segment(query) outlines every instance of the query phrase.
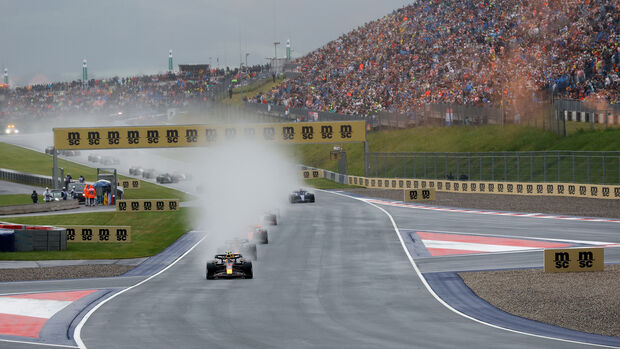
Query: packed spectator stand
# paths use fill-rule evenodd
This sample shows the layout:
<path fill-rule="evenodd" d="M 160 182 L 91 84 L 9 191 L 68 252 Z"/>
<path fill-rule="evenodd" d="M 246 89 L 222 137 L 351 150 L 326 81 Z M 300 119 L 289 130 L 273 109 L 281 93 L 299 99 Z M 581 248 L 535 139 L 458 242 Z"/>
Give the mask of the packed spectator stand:
<path fill-rule="evenodd" d="M 404 114 L 423 105 L 436 104 L 507 107 L 559 98 L 590 100 L 607 104 L 619 104 L 620 88 L 619 68 L 620 64 L 620 3 L 616 0 L 559 0 L 536 1 L 506 0 L 476 0 L 450 1 L 433 0 L 416 2 L 382 18 L 359 27 L 298 60 L 301 73 L 284 81 L 274 89 L 250 98 L 247 102 L 275 104 L 287 107 L 346 114 L 364 115 L 384 111 Z"/>
<path fill-rule="evenodd" d="M 81 81 L 59 82 L 13 88 L 5 92 L 8 97 L 0 116 L 11 118 L 27 117 L 35 119 L 46 116 L 62 116 L 74 114 L 101 114 L 105 115 L 138 113 L 147 114 L 166 113 L 167 109 L 183 107 L 193 104 L 205 103 L 224 96 L 234 85 L 253 79 L 259 72 L 270 70 L 268 65 L 228 69 L 213 69 L 205 71 L 180 72 L 128 77 L 114 77 L 107 79 L 91 79 L 85 83 Z"/>

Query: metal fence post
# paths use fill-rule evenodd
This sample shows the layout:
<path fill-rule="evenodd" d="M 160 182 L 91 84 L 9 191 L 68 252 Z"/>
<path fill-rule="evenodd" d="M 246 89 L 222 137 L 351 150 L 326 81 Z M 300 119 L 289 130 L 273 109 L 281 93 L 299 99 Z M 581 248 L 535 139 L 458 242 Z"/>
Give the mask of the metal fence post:
<path fill-rule="evenodd" d="M 434 159 L 434 179 L 438 179 L 437 176 L 437 156 L 435 156 Z"/>
<path fill-rule="evenodd" d="M 414 153 L 413 162 L 413 178 L 416 178 L 416 161 L 417 157 Z"/>
<path fill-rule="evenodd" d="M 547 169 L 546 156 L 546 152 L 543 152 L 543 182 L 547 183 Z"/>
<path fill-rule="evenodd" d="M 504 181 L 507 181 L 507 159 L 506 152 L 504 152 Z"/>
<path fill-rule="evenodd" d="M 520 180 L 520 153 L 518 152 L 516 152 L 517 166 L 517 182 L 521 181 Z"/>
<path fill-rule="evenodd" d="M 455 176 L 457 179 L 460 175 L 459 176 L 460 170 L 460 157 L 458 153 L 455 157 L 456 163 L 456 171 Z"/>
<path fill-rule="evenodd" d="M 587 183 L 590 184 L 590 154 L 585 155 L 587 156 Z"/>
<path fill-rule="evenodd" d="M 491 180 L 493 181 L 495 180 L 494 175 L 494 170 L 495 165 L 494 158 L 494 152 L 492 152 L 491 155 Z"/>
<path fill-rule="evenodd" d="M 446 154 L 445 159 L 445 171 L 444 176 L 447 176 L 448 174 L 448 157 Z"/>
<path fill-rule="evenodd" d="M 575 183 L 576 181 L 576 176 L 575 159 L 575 154 L 576 153 L 572 152 L 572 182 Z"/>
<path fill-rule="evenodd" d="M 557 162 L 557 181 L 560 182 L 561 174 L 561 156 L 559 152 L 558 151 Z"/>
<path fill-rule="evenodd" d="M 605 184 L 606 184 L 606 168 L 605 161 L 606 159 L 604 153 L 602 153 L 602 183 Z"/>
<path fill-rule="evenodd" d="M 468 163 L 468 179 L 471 180 L 471 153 L 468 153 L 468 159 L 467 157 Z"/>
<path fill-rule="evenodd" d="M 424 158 L 424 177 L 422 178 L 427 178 L 427 156 L 425 153 Z"/>
<path fill-rule="evenodd" d="M 479 165 L 480 175 L 479 180 L 483 181 L 482 177 L 483 171 L 483 158 L 481 154 L 479 157 L 479 159 L 480 167 Z"/>

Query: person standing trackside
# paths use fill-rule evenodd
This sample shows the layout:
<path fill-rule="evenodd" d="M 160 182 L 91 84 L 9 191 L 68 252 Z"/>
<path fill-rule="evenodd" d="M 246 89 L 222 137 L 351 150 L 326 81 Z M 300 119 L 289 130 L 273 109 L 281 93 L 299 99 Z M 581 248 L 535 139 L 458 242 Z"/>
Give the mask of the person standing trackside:
<path fill-rule="evenodd" d="M 63 187 L 68 188 L 70 183 L 72 179 L 71 175 L 69 174 L 67 174 L 64 181 L 65 182 L 65 186 Z"/>
<path fill-rule="evenodd" d="M 84 185 L 83 194 L 83 195 L 85 199 L 85 206 L 90 206 L 90 203 L 88 191 L 88 185 Z"/>
<path fill-rule="evenodd" d="M 38 202 L 38 194 L 35 189 L 34 191 L 33 189 L 33 193 L 31 195 L 31 199 L 32 197 L 33 204 L 37 204 Z"/>
<path fill-rule="evenodd" d="M 89 185 L 88 192 L 90 200 L 90 205 L 92 206 L 96 206 L 95 197 L 96 199 L 96 192 L 93 186 L 91 185 L 90 187 Z"/>
<path fill-rule="evenodd" d="M 46 187 L 46 189 L 43 194 L 44 196 L 44 201 L 47 202 L 51 202 L 52 200 L 52 196 L 50 191 L 49 188 Z"/>

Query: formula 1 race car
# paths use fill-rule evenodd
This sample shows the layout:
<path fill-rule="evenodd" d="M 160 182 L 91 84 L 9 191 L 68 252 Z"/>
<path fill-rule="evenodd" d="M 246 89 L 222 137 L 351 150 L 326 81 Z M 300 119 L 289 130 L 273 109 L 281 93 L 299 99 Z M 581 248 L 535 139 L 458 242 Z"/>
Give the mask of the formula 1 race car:
<path fill-rule="evenodd" d="M 144 169 L 142 173 L 142 177 L 146 179 L 150 179 L 154 177 L 155 175 L 155 170 L 153 169 Z"/>
<path fill-rule="evenodd" d="M 248 237 L 249 240 L 254 242 L 258 244 L 268 244 L 268 233 L 267 229 L 264 228 L 259 225 L 255 227 L 249 232 Z"/>
<path fill-rule="evenodd" d="M 142 167 L 138 166 L 134 166 L 129 168 L 129 174 L 135 176 L 140 176 L 143 174 L 144 170 Z"/>
<path fill-rule="evenodd" d="M 265 214 L 263 218 L 263 222 L 268 225 L 277 225 L 277 215 L 274 213 L 269 212 Z"/>
<path fill-rule="evenodd" d="M 156 178 L 157 183 L 163 184 L 168 183 L 175 183 L 179 182 L 180 179 L 181 178 L 173 174 L 166 173 L 159 175 Z"/>
<path fill-rule="evenodd" d="M 257 260 L 257 248 L 256 244 L 247 239 L 235 238 L 225 242 L 226 246 L 225 245 L 225 250 L 234 252 L 239 253 L 244 256 L 251 260 Z"/>
<path fill-rule="evenodd" d="M 88 161 L 91 162 L 100 162 L 102 158 L 102 156 L 101 155 L 89 154 L 88 157 Z"/>
<path fill-rule="evenodd" d="M 120 160 L 118 158 L 111 156 L 102 156 L 100 159 L 100 163 L 107 166 L 111 165 L 115 165 L 120 164 Z"/>
<path fill-rule="evenodd" d="M 291 203 L 313 203 L 315 202 L 315 198 L 314 194 L 306 191 L 302 189 L 298 190 L 300 191 L 294 191 L 289 197 L 290 204 Z"/>
<path fill-rule="evenodd" d="M 9 124 L 6 126 L 5 133 L 5 134 L 9 135 L 10 134 L 18 134 L 19 132 L 19 131 L 14 124 Z"/>
<path fill-rule="evenodd" d="M 216 254 L 213 260 L 208 262 L 206 266 L 206 279 L 210 280 L 215 279 L 238 278 L 249 279 L 253 278 L 252 262 L 244 259 L 241 254 L 229 252 L 224 253 L 226 254 Z"/>

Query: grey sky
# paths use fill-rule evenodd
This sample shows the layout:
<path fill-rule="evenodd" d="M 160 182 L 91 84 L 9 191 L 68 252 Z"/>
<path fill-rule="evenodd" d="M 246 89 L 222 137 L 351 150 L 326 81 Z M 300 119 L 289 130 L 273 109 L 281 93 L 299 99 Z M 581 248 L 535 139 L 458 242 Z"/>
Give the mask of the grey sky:
<path fill-rule="evenodd" d="M 8 67 L 11 82 L 22 86 L 36 79 L 47 79 L 52 81 L 77 79 L 81 77 L 81 60 L 87 58 L 90 77 L 103 78 L 115 75 L 125 76 L 145 73 L 164 72 L 167 68 L 168 49 L 173 49 L 175 68 L 180 63 L 209 63 L 210 56 L 214 65 L 218 56 L 220 65 L 239 66 L 240 53 L 249 52 L 248 64 L 252 65 L 266 62 L 265 57 L 274 57 L 273 40 L 283 42 L 278 48 L 278 56 L 284 56 L 284 44 L 289 37 L 292 43 L 294 57 L 298 57 L 321 46 L 342 34 L 366 22 L 380 17 L 412 1 L 410 0 L 217 0 L 100 0 L 96 1 L 60 0 L 0 0 L 0 68 Z"/>

